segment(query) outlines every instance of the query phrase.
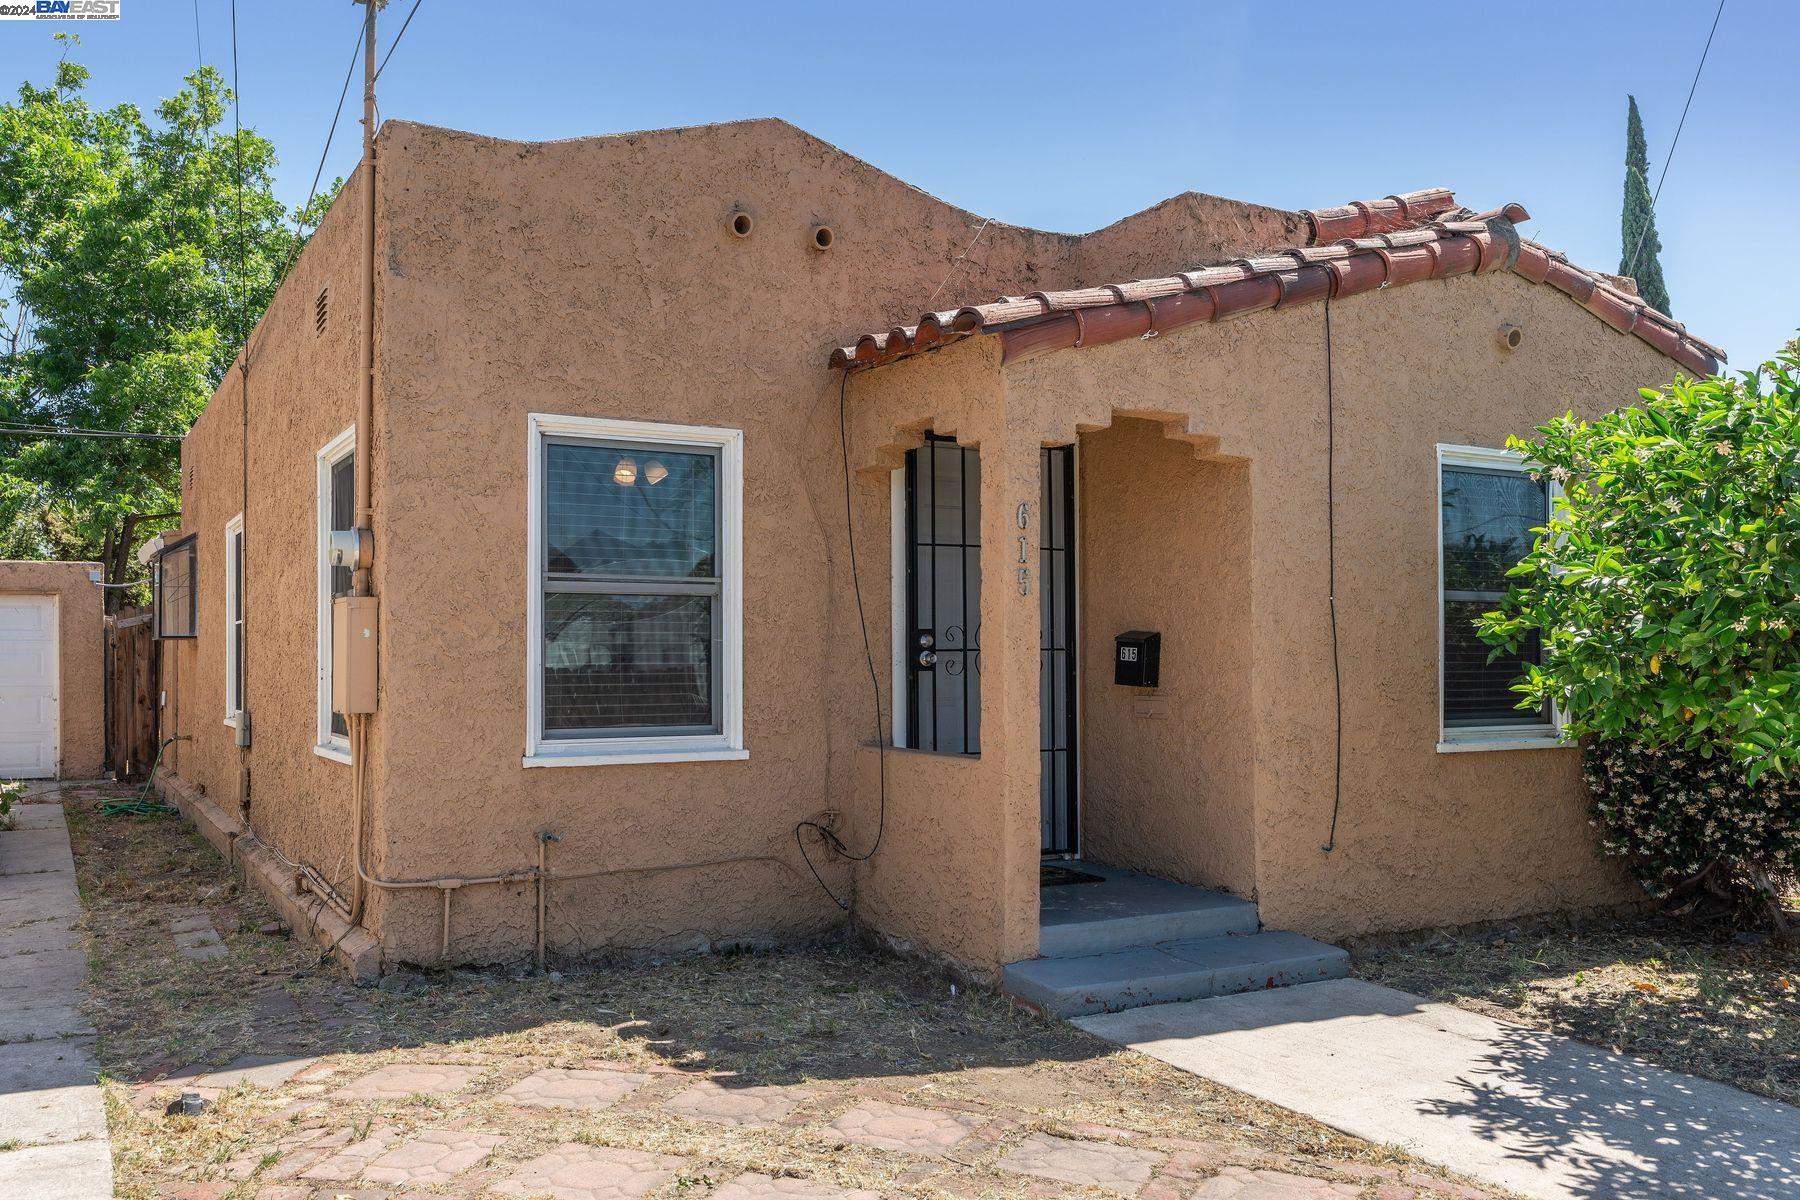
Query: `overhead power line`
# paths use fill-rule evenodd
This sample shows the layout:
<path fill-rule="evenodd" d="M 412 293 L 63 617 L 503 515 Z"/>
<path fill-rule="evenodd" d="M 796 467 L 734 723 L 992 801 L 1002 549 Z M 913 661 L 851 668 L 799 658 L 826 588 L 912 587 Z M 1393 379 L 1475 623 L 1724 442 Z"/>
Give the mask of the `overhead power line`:
<path fill-rule="evenodd" d="M 410 23 L 420 6 L 423 0 L 414 0 L 412 7 L 409 11 L 387 52 L 383 57 L 375 73 L 375 79 L 379 79 L 389 60 L 397 49 Z"/>
<path fill-rule="evenodd" d="M 1677 127 L 1651 200 L 1650 210 L 1653 219 L 1663 186 L 1690 107 L 1724 8 L 1725 0 L 1719 0 L 1714 19 L 1697 66 Z M 1652 225 L 1647 221 L 1627 263 L 1627 269 L 1621 273 L 1630 277 L 1636 269 L 1639 254 Z"/>
<path fill-rule="evenodd" d="M 27 438 L 42 437 L 57 437 L 162 441 L 181 441 L 185 435 L 69 427 L 37 426 L 11 422 L 0 422 L 0 436 L 7 436 Z"/>

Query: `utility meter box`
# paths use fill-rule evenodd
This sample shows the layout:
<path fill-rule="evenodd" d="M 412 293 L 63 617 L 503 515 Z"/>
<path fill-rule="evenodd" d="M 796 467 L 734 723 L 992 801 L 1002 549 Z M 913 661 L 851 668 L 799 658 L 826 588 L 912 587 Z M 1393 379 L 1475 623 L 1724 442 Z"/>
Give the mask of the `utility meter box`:
<path fill-rule="evenodd" d="M 1160 645 L 1160 632 L 1133 630 L 1115 636 L 1115 684 L 1130 687 L 1154 688 L 1159 686 Z"/>
<path fill-rule="evenodd" d="M 343 715 L 376 712 L 376 693 L 378 598 L 371 596 L 340 596 L 333 599 L 332 608 L 332 710 Z"/>

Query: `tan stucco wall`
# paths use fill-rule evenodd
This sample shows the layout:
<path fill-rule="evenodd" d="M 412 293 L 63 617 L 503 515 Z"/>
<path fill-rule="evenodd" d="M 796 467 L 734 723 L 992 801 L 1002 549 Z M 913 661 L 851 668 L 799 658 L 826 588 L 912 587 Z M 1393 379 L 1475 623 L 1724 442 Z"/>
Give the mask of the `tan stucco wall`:
<path fill-rule="evenodd" d="M 850 460 L 855 468 L 860 579 L 887 722 L 892 726 L 891 473 L 927 429 L 976 449 L 981 461 L 980 528 L 984 565 L 980 615 L 981 754 L 973 757 L 900 750 L 887 752 L 885 820 L 876 752 L 866 743 L 859 750 L 850 843 L 859 852 L 872 844 L 881 826 L 881 850 L 856 868 L 857 917 L 904 945 L 982 969 L 1035 955 L 1037 946 L 1038 730 L 1038 599 L 1013 588 L 1003 557 L 1019 532 L 1014 514 L 1022 501 L 1036 508 L 1039 495 L 1037 437 L 1000 388 L 998 341 L 980 338 L 849 383 Z M 852 704 L 866 713 L 869 682 L 857 626 L 845 632 L 857 672 L 847 683 Z M 851 727 L 860 742 L 872 740 L 871 722 Z M 1015 851 L 1027 841 L 1033 849 L 1028 857 Z"/>
<path fill-rule="evenodd" d="M 834 340 L 908 317 L 946 279 L 962 294 L 1074 280 L 1076 238 L 990 224 L 977 254 L 957 262 L 983 223 L 780 122 L 760 122 L 531 146 L 391 122 L 383 136 L 382 196 L 393 230 L 382 242 L 386 281 L 381 368 L 390 437 L 387 558 L 383 759 L 390 781 L 379 797 L 370 861 L 389 877 L 498 871 L 534 864 L 538 830 L 553 831 L 552 869 L 633 872 L 552 889 L 549 940 L 553 953 L 612 945 L 665 948 L 744 935 L 805 933 L 841 919 L 797 853 L 795 823 L 836 811 L 854 849 L 873 837 L 875 807 L 857 753 L 876 723 L 848 571 L 836 376 L 821 368 Z M 522 768 L 526 694 L 526 419 L 532 411 L 720 426 L 745 430 L 746 762 Z M 991 885 L 967 880 L 999 873 L 998 849 L 974 849 L 975 860 L 933 859 L 923 828 L 914 854 L 901 818 L 859 888 L 858 903 L 907 909 L 953 878 L 991 901 Z M 502 957 L 528 948 L 534 896 L 485 887 L 456 896 L 457 954 Z M 939 906 L 977 960 L 1035 945 L 1035 879 L 1015 865 L 1011 887 L 1031 886 L 996 917 Z M 441 917 L 435 892 L 377 898 L 371 920 L 397 956 L 436 958 Z M 860 549 L 865 568 L 885 559 L 886 478 L 858 483 L 882 514 Z M 876 656 L 885 661 L 886 564 L 864 596 L 875 609 Z M 852 872 L 815 845 L 826 882 L 848 897 Z M 755 218 L 750 238 L 733 238 L 727 223 L 736 209 Z M 818 222 L 837 233 L 829 253 L 810 242 Z M 883 872 L 883 864 L 917 861 L 920 873 Z"/>
<path fill-rule="evenodd" d="M 1324 853 L 1333 802 L 1334 705 L 1327 589 L 1324 308 L 1316 305 L 1020 362 L 1005 369 L 1008 398 L 1026 396 L 1064 430 L 1103 425 L 1115 409 L 1167 408 L 1208 451 L 1249 460 L 1250 619 L 1257 895 L 1266 924 L 1328 935 L 1473 920 L 1618 902 L 1633 895 L 1621 869 L 1594 857 L 1574 749 L 1437 753 L 1436 444 L 1494 445 L 1566 410 L 1589 416 L 1634 399 L 1636 386 L 1664 383 L 1675 367 L 1643 344 L 1614 332 L 1552 290 L 1504 274 L 1419 284 L 1333 304 L 1339 629 L 1344 687 L 1344 778 L 1335 850 Z M 1495 349 L 1491 332 L 1504 321 L 1522 326 L 1526 343 L 1510 356 Z"/>
<path fill-rule="evenodd" d="M 58 645 L 58 777 L 68 779 L 92 779 L 102 774 L 104 753 L 104 604 L 101 589 L 89 580 L 88 572 L 99 568 L 95 562 L 0 561 L 0 594 L 49 595 L 57 599 Z"/>
<path fill-rule="evenodd" d="M 317 657 L 317 451 L 354 422 L 360 306 L 360 190 L 354 180 L 344 187 L 253 335 L 248 382 L 250 429 L 247 459 L 242 438 L 245 378 L 235 364 L 182 445 L 182 532 L 197 533 L 197 638 L 161 642 L 167 703 L 162 736 L 182 735 L 165 754 L 165 766 L 204 791 L 227 814 L 243 819 L 246 784 L 250 828 L 290 859 L 313 867 L 343 892 L 349 890 L 350 770 L 315 754 Z M 241 754 L 225 721 L 225 525 L 241 512 L 245 515 L 245 701 L 251 715 L 252 748 Z M 329 287 L 327 327 L 316 332 L 316 300 Z M 376 478 L 378 537 L 384 508 L 380 474 Z"/>
<path fill-rule="evenodd" d="M 1200 459 L 1188 443 L 1169 440 L 1155 422 L 1122 418 L 1110 428 L 1082 435 L 1078 443 L 1082 665 L 1080 787 L 1084 856 L 1250 895 L 1255 889 L 1254 784 L 1250 622 L 1249 466 L 1241 460 Z M 1127 688 L 1113 684 L 1114 636 L 1134 628 L 1161 633 L 1161 671 L 1157 690 Z"/>

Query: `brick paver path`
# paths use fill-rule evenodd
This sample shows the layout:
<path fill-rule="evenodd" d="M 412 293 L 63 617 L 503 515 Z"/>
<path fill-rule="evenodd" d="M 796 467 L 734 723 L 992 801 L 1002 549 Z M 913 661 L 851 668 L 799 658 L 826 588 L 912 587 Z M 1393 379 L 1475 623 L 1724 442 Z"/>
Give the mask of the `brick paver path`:
<path fill-rule="evenodd" d="M 731 1087 L 708 1081 L 680 1093 L 663 1104 L 665 1111 L 685 1117 L 722 1124 L 749 1126 L 775 1125 L 788 1117 L 806 1096 L 799 1088 L 776 1086 Z"/>
<path fill-rule="evenodd" d="M 491 1189 L 501 1195 L 524 1197 L 550 1196 L 556 1200 L 634 1200 L 671 1179 L 684 1162 L 681 1158 L 632 1150 L 567 1143 L 526 1163 L 514 1174 Z"/>
<path fill-rule="evenodd" d="M 427 1064 L 400 1064 L 379 1068 L 339 1090 L 337 1094 L 340 1098 L 356 1100 L 398 1100 L 415 1095 L 446 1096 L 467 1086 L 479 1071 L 475 1066 Z"/>
<path fill-rule="evenodd" d="M 370 1182 L 393 1186 L 413 1187 L 446 1183 L 456 1175 L 478 1164 L 504 1140 L 498 1135 L 458 1131 L 430 1130 L 375 1159 L 363 1172 L 363 1178 Z"/>
<path fill-rule="evenodd" d="M 1163 1154 L 1100 1142 L 1062 1138 L 1039 1133 L 1031 1135 L 997 1163 L 1002 1169 L 1075 1184 L 1104 1187 L 1127 1194 L 1135 1194 L 1150 1180 L 1153 1170 L 1166 1158 Z"/>
<path fill-rule="evenodd" d="M 775 1179 L 763 1174 L 749 1173 L 731 1180 L 712 1193 L 707 1200 L 881 1200 L 879 1194 L 872 1191 L 843 1189 L 811 1181 L 791 1178 Z"/>
<path fill-rule="evenodd" d="M 1192 1200 L 1338 1200 L 1363 1196 L 1363 1190 L 1359 1185 L 1331 1182 L 1269 1170 L 1253 1170 L 1229 1165 L 1192 1193 Z M 1412 1196 L 1410 1189 L 1394 1189 L 1398 1195 Z"/>
<path fill-rule="evenodd" d="M 652 1078 L 647 1074 L 619 1071 L 547 1068 L 518 1081 L 501 1094 L 501 1098 L 517 1104 L 553 1108 L 596 1109 L 612 1105 Z"/>
<path fill-rule="evenodd" d="M 982 1118 L 963 1113 L 893 1104 L 877 1101 L 867 1101 L 849 1110 L 830 1125 L 829 1129 L 844 1141 L 877 1148 L 927 1156 L 941 1155 L 969 1137 L 983 1122 Z"/>

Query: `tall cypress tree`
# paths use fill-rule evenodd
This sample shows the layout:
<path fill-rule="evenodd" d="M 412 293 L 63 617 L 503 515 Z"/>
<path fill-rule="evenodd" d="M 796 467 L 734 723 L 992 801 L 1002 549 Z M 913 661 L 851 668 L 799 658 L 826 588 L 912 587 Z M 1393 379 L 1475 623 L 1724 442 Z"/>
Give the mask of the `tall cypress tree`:
<path fill-rule="evenodd" d="M 1641 296 L 1648 304 L 1666 314 L 1670 312 L 1670 303 L 1659 258 L 1661 246 L 1655 224 L 1651 190 L 1648 183 L 1648 158 L 1645 134 L 1635 97 L 1629 95 L 1628 128 L 1622 219 L 1622 250 L 1619 274 L 1634 278 Z"/>

